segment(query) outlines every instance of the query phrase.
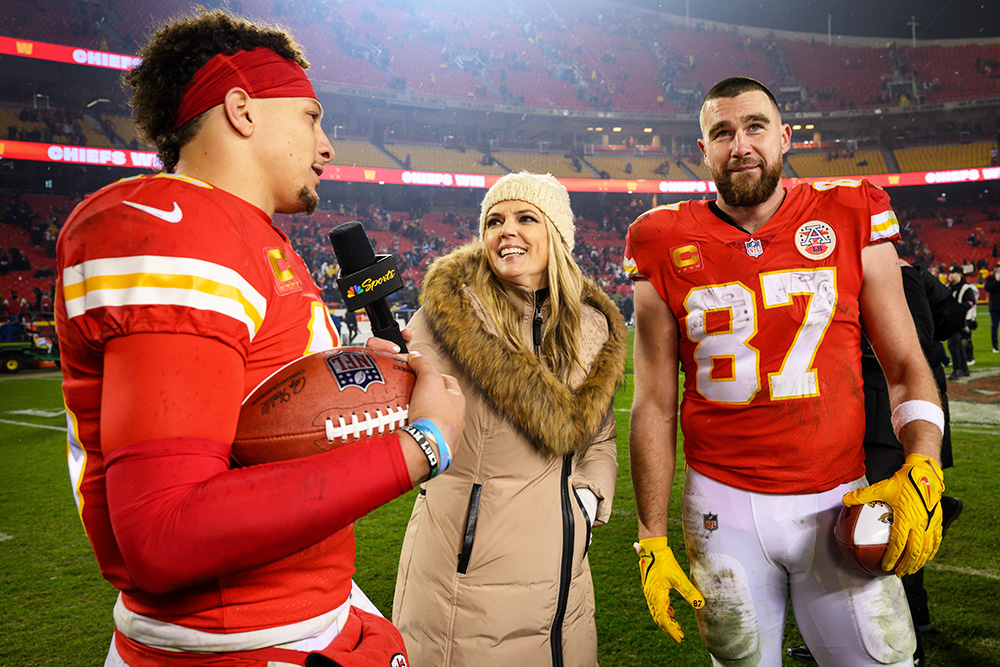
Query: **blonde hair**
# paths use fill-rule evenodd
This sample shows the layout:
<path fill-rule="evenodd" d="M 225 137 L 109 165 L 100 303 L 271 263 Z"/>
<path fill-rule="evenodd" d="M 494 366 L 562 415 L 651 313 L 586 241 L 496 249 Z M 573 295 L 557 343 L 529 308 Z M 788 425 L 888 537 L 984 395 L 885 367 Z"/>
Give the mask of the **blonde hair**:
<path fill-rule="evenodd" d="M 549 325 L 543 334 L 538 354 L 545 363 L 563 382 L 567 382 L 574 365 L 583 367 L 580 351 L 580 320 L 585 279 L 569 250 L 562 242 L 552 242 L 560 239 L 558 231 L 546 214 L 545 222 L 549 240 L 547 269 L 550 311 Z M 475 289 L 499 333 L 499 337 L 515 348 L 534 354 L 531 343 L 523 339 L 522 324 L 523 314 L 508 297 L 501 281 L 491 268 L 485 247 L 480 240 L 483 249 L 473 279 Z"/>

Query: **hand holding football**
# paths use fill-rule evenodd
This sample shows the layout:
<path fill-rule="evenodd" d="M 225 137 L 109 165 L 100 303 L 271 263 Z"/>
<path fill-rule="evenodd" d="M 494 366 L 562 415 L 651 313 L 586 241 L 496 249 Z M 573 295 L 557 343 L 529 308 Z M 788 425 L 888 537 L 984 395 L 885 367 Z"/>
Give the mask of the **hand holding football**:
<path fill-rule="evenodd" d="M 836 540 L 843 553 L 871 576 L 883 576 L 893 573 L 882 569 L 881 562 L 886 552 L 893 521 L 893 509 L 884 501 L 872 501 L 858 505 L 842 508 L 835 526 L 835 534 Z"/>
<path fill-rule="evenodd" d="M 315 353 L 289 363 L 264 380 L 244 399 L 232 451 L 232 458 L 241 465 L 252 465 L 312 455 L 356 440 L 392 432 L 407 423 L 410 397 L 416 376 L 403 357 L 371 348 L 345 347 Z"/>

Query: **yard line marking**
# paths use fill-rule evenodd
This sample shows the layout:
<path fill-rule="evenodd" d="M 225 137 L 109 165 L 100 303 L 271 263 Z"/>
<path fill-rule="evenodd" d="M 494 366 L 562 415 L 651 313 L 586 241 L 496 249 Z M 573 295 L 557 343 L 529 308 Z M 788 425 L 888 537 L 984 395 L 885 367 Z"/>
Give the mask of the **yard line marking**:
<path fill-rule="evenodd" d="M 0 534 L 0 542 L 1 542 L 13 539 L 13 536 L 7 534 L 1 533 Z"/>
<path fill-rule="evenodd" d="M 65 415 L 65 409 L 49 410 L 25 409 L 27 410 L 19 410 L 9 411 L 5 414 L 12 415 L 20 415 L 42 417 L 51 418 L 60 417 Z"/>
<path fill-rule="evenodd" d="M 954 566 L 942 563 L 932 561 L 926 565 L 935 570 L 939 570 L 979 577 L 995 580 L 1000 580 L 1000 574 L 987 570 L 982 570 L 959 566 Z"/>
<path fill-rule="evenodd" d="M 66 432 L 68 428 L 64 427 L 59 427 L 46 425 L 36 424 L 14 421 L 12 420 L 0 419 L 0 423 L 31 427 Z"/>

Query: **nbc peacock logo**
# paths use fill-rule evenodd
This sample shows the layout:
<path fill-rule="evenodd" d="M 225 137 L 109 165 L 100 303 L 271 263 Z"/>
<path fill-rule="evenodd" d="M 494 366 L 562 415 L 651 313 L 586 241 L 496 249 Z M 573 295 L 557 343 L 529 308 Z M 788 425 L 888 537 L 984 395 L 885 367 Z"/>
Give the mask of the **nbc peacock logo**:
<path fill-rule="evenodd" d="M 350 286 L 347 292 L 347 297 L 352 298 L 366 291 L 361 285 Z"/>

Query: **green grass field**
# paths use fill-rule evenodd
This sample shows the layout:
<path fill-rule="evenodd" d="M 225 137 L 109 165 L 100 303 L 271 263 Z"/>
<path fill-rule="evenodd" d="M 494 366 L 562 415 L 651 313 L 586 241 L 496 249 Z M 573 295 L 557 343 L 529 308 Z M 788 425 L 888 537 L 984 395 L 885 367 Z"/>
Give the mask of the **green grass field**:
<path fill-rule="evenodd" d="M 113 627 L 111 612 L 116 592 L 102 579 L 78 517 L 70 489 L 66 464 L 65 423 L 57 372 L 28 371 L 16 376 L 0 377 L 0 667 L 26 667 L 32 665 L 102 665 Z M 974 339 L 978 357 L 970 380 L 950 385 L 955 466 L 946 472 L 947 493 L 964 499 L 965 511 L 953 525 L 935 560 L 928 567 L 926 579 L 935 631 L 926 635 L 927 666 L 938 667 L 977 667 L 1000 665 L 1000 508 L 996 482 L 1000 477 L 1000 354 L 991 354 L 988 338 L 989 323 L 983 307 Z M 596 530 L 590 556 L 595 582 L 601 665 L 608 667 L 710 665 L 708 655 L 699 641 L 693 611 L 677 598 L 678 618 L 687 635 L 682 645 L 673 644 L 651 621 L 639 585 L 635 551 L 636 516 L 629 475 L 627 437 L 632 388 L 630 375 L 616 400 L 620 473 L 611 523 Z M 389 616 L 400 544 L 413 500 L 412 492 L 357 522 L 358 551 L 356 580 L 384 613 Z M 671 525 L 671 544 L 683 544 L 679 522 Z M 785 643 L 798 643 L 799 638 L 790 617 Z M 679 491 L 675 488 L 672 515 L 676 517 Z M 676 552 L 686 569 L 682 548 Z M 801 665 L 785 657 L 785 665 Z"/>

